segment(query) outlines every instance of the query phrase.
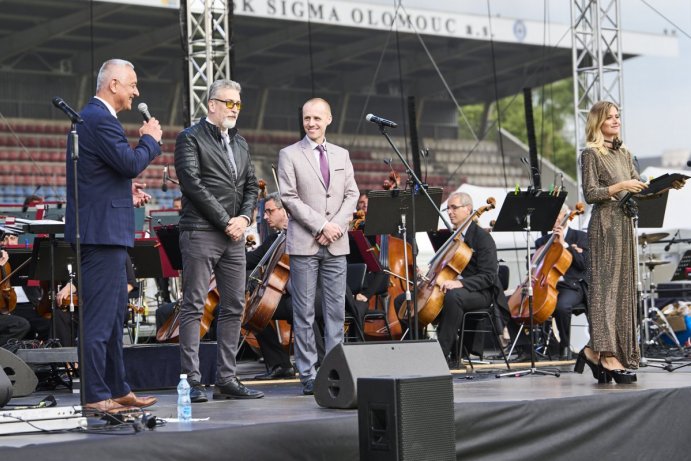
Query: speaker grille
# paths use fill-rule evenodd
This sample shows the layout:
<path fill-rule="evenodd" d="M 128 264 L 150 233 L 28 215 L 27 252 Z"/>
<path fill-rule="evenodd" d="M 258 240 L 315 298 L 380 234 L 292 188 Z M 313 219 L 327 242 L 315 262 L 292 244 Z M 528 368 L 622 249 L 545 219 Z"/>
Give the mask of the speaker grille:
<path fill-rule="evenodd" d="M 455 433 L 453 407 L 453 390 L 450 376 L 436 378 L 428 378 L 424 380 L 407 380 L 403 379 L 398 381 L 399 406 L 400 412 L 399 441 L 401 441 L 401 459 L 408 460 L 440 460 L 455 459 Z"/>

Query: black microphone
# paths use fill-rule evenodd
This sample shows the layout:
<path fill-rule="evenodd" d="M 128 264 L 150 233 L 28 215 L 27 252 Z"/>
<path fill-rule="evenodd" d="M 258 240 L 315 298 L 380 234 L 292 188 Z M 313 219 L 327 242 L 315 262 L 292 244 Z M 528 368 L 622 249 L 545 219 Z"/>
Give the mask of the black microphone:
<path fill-rule="evenodd" d="M 163 192 L 167 192 L 168 188 L 167 184 L 168 176 L 168 167 L 166 164 L 163 169 L 163 177 L 162 182 L 161 189 Z"/>
<path fill-rule="evenodd" d="M 679 234 L 679 229 L 677 229 L 677 230 L 673 236 L 671 241 L 664 247 L 664 251 L 666 252 L 670 250 L 672 244 L 677 242 L 675 240 L 676 238 Z"/>
<path fill-rule="evenodd" d="M 142 115 L 143 118 L 145 122 L 148 122 L 152 117 L 148 109 L 148 105 L 146 103 L 142 102 L 137 105 L 139 111 Z M 157 144 L 162 145 L 162 140 L 159 140 Z"/>
<path fill-rule="evenodd" d="M 365 118 L 369 122 L 377 124 L 381 126 L 387 126 L 385 127 L 395 128 L 398 126 L 397 123 L 372 114 L 368 114 Z"/>
<path fill-rule="evenodd" d="M 688 160 L 686 165 L 688 166 L 686 167 L 691 167 L 691 160 Z"/>
<path fill-rule="evenodd" d="M 83 123 L 82 117 L 74 110 L 61 98 L 56 96 L 52 98 L 52 102 L 54 106 L 64 112 L 68 117 L 72 123 L 79 124 Z"/>
<path fill-rule="evenodd" d="M 623 198 L 619 201 L 619 205 L 622 206 L 629 201 L 630 198 L 636 193 L 631 192 L 627 192 Z M 640 181 L 645 182 L 649 181 L 646 175 L 640 175 Z"/>

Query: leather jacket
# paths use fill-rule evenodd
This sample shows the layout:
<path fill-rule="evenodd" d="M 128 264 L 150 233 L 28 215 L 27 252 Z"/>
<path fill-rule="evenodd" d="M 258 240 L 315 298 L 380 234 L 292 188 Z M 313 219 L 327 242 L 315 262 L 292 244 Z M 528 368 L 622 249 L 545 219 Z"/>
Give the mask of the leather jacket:
<path fill-rule="evenodd" d="M 204 119 L 180 132 L 176 140 L 175 153 L 175 167 L 182 194 L 182 209 L 179 224 L 180 230 L 217 230 L 224 231 L 229 220 L 233 217 L 244 215 L 251 220 L 259 189 L 247 142 L 234 128 L 229 130 L 230 143 L 237 168 L 236 179 L 231 172 L 231 164 L 224 146 L 219 128 Z"/>

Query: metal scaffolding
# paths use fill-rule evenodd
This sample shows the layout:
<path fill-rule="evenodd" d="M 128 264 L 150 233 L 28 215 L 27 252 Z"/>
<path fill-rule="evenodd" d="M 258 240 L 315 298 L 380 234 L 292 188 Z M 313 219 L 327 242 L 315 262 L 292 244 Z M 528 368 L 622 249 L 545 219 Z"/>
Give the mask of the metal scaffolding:
<path fill-rule="evenodd" d="M 232 0 L 185 0 L 184 15 L 185 13 L 187 60 L 187 83 L 189 103 L 189 117 L 186 122 L 194 123 L 207 113 L 206 97 L 210 84 L 217 79 L 231 79 L 230 54 L 230 40 L 229 17 L 232 13 Z"/>
<path fill-rule="evenodd" d="M 571 4 L 573 76 L 574 93 L 575 133 L 577 150 L 579 154 L 585 146 L 585 129 L 588 111 L 595 102 L 605 100 L 613 102 L 622 108 L 623 104 L 623 61 L 620 22 L 620 0 L 573 0 Z M 579 200 L 582 200 L 580 167 L 578 170 Z"/>

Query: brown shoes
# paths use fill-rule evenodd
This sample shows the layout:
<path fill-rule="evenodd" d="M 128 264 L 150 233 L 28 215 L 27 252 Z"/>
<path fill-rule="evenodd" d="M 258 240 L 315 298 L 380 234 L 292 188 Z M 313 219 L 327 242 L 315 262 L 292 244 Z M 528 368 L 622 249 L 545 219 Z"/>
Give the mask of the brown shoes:
<path fill-rule="evenodd" d="M 146 396 L 140 397 L 136 396 L 132 391 L 130 393 L 122 397 L 111 399 L 118 404 L 124 406 L 132 406 L 140 408 L 146 408 L 151 406 L 158 402 L 156 397 L 150 396 Z"/>
<path fill-rule="evenodd" d="M 106 400 L 92 403 L 88 403 L 84 405 L 83 410 L 88 413 L 103 413 L 116 414 L 137 411 L 139 411 L 139 408 L 132 406 L 125 406 L 111 399 Z"/>

